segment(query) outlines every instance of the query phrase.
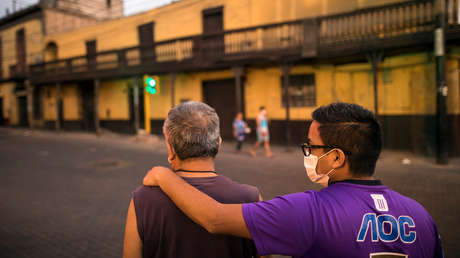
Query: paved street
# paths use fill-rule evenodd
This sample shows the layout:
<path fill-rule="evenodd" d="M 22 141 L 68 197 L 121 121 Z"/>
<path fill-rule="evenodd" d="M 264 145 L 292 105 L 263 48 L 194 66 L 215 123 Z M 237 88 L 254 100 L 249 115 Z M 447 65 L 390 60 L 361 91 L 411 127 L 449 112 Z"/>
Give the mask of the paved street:
<path fill-rule="evenodd" d="M 0 205 L 0 257 L 120 257 L 122 253 L 122 243 L 126 210 L 128 206 L 131 192 L 140 182 L 146 171 L 153 165 L 167 165 L 165 149 L 161 140 L 150 137 L 119 136 L 105 133 L 101 138 L 91 134 L 75 133 L 60 133 L 0 128 L 0 194 L 2 198 Z M 446 257 L 460 257 L 460 228 L 458 224 L 460 212 L 459 202 L 460 192 L 460 159 L 454 159 L 449 166 L 436 166 L 432 160 L 401 153 L 385 152 L 378 166 L 377 177 L 390 187 L 421 202 L 432 215 L 438 226 L 444 242 Z M 238 181 L 258 186 L 266 200 L 281 194 L 319 188 L 309 183 L 303 169 L 303 159 L 300 149 L 292 149 L 288 153 L 284 147 L 274 147 L 275 157 L 271 159 L 265 158 L 261 150 L 256 158 L 233 152 L 233 143 L 224 143 L 222 152 L 217 159 L 217 171 Z M 407 156 L 412 162 L 408 165 L 402 165 L 401 160 Z"/>

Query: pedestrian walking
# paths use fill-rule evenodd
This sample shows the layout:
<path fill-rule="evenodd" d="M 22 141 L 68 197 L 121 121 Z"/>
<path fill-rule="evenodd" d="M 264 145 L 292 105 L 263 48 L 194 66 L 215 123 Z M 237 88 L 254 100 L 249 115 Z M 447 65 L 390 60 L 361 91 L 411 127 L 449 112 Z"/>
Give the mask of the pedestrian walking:
<path fill-rule="evenodd" d="M 270 148 L 270 144 L 269 139 L 270 139 L 269 132 L 269 125 L 267 116 L 267 112 L 264 106 L 260 106 L 259 113 L 256 120 L 257 126 L 257 141 L 252 148 L 250 152 L 252 156 L 256 156 L 257 149 L 259 148 L 260 144 L 264 144 L 265 149 L 267 158 L 268 157 L 272 157 L 273 155 Z"/>
<path fill-rule="evenodd" d="M 233 132 L 234 136 L 237 141 L 236 147 L 236 151 L 239 152 L 241 151 L 245 136 L 246 133 L 250 132 L 250 128 L 246 125 L 248 124 L 243 120 L 243 114 L 240 112 L 238 112 L 233 123 Z"/>

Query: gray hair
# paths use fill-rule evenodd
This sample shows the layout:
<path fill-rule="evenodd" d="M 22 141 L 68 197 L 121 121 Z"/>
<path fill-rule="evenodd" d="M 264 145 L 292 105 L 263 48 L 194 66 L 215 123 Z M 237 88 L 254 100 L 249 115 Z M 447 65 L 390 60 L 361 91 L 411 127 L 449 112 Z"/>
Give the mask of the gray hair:
<path fill-rule="evenodd" d="M 179 158 L 179 159 L 183 160 L 191 158 L 215 157 L 218 151 L 219 145 L 220 130 L 219 127 L 219 117 L 213 108 L 201 102 L 189 101 L 180 104 L 169 111 L 168 116 L 164 123 L 164 130 L 168 137 L 168 142 L 172 147 Z"/>

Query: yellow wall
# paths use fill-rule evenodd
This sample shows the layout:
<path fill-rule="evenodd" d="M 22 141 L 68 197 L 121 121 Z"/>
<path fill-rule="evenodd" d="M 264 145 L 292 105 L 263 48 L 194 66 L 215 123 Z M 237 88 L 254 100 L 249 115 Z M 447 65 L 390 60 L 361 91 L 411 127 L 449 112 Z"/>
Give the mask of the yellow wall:
<path fill-rule="evenodd" d="M 216 80 L 232 78 L 234 77 L 232 71 L 228 70 L 223 71 L 195 73 L 177 74 L 175 81 L 175 103 L 176 105 L 184 100 L 203 101 L 202 88 L 202 82 L 208 80 Z M 158 94 L 152 95 L 147 93 L 150 99 L 150 111 L 151 119 L 163 119 L 166 117 L 168 112 L 171 107 L 171 81 L 169 76 L 160 76 L 160 88 Z"/>
<path fill-rule="evenodd" d="M 4 83 L 0 84 L 0 96 L 3 100 L 3 115 L 4 119 L 8 119 L 8 123 L 11 125 L 17 125 L 19 121 L 17 97 L 16 96 L 13 92 L 15 87 L 15 83 Z"/>
<path fill-rule="evenodd" d="M 378 76 L 379 84 L 379 115 L 434 115 L 436 106 L 435 91 L 434 65 L 431 61 L 431 55 L 424 53 L 405 55 L 386 58 L 380 69 Z M 311 113 L 316 107 L 338 101 L 356 103 L 374 111 L 374 95 L 372 71 L 370 65 L 366 63 L 335 66 L 331 65 L 303 66 L 296 66 L 291 68 L 291 75 L 315 73 L 316 87 L 316 106 L 310 107 L 291 107 L 290 116 L 292 120 L 302 120 L 311 119 Z M 285 119 L 286 110 L 282 105 L 282 91 L 281 80 L 282 72 L 280 67 L 272 67 L 268 68 L 249 68 L 246 73 L 246 81 L 244 89 L 246 114 L 249 119 L 255 119 L 260 106 L 266 106 L 270 119 Z M 181 99 L 202 101 L 202 81 L 207 80 L 214 80 L 230 78 L 234 77 L 231 70 L 215 72 L 182 74 L 176 76 L 175 103 L 179 104 Z M 161 88 L 159 93 L 155 95 L 149 95 L 151 102 L 150 112 L 152 119 L 164 119 L 171 105 L 170 82 L 168 77 L 164 75 L 161 79 Z M 458 85 L 456 96 L 455 89 L 450 90 L 449 107 L 453 107 L 458 93 Z M 451 68 L 455 73 L 452 78 L 459 72 L 452 64 Z"/>
<path fill-rule="evenodd" d="M 367 72 L 363 71 L 338 71 L 332 66 L 299 66 L 291 68 L 290 75 L 303 74 L 315 74 L 316 92 L 316 102 L 317 106 L 305 107 L 290 107 L 290 118 L 293 120 L 302 120 L 311 119 L 311 112 L 318 106 L 327 104 L 336 101 L 356 102 L 358 101 L 364 106 L 370 108 L 373 102 L 372 89 L 368 82 L 369 81 Z M 252 69 L 247 72 L 247 82 L 245 86 L 246 108 L 246 114 L 248 118 L 255 119 L 258 113 L 260 106 L 265 106 L 271 119 L 286 119 L 286 110 L 282 105 L 282 84 L 281 79 L 282 73 L 281 68 L 277 67 L 266 69 Z"/>
<path fill-rule="evenodd" d="M 0 31 L 0 35 L 2 42 L 2 61 L 3 75 L 5 78 L 9 77 L 9 67 L 16 64 L 16 31 L 20 29 L 24 28 L 25 32 L 26 50 L 26 64 L 32 64 L 43 60 L 42 49 L 43 51 L 42 44 L 43 37 L 42 30 L 42 22 L 38 19 L 33 19 L 21 24 L 16 25 Z"/>
<path fill-rule="evenodd" d="M 388 69 L 387 81 L 383 82 L 385 71 L 379 73 L 379 84 L 382 85 L 379 90 L 380 97 L 379 102 L 383 114 L 390 115 L 417 114 L 428 114 L 432 115 L 436 113 L 435 69 L 434 64 L 429 54 L 414 54 L 412 55 L 404 55 L 391 58 L 387 58 L 384 62 L 382 70 Z"/>
<path fill-rule="evenodd" d="M 102 81 L 100 86 L 99 95 L 99 118 L 102 120 L 129 120 L 128 84 L 128 80 L 118 80 L 116 81 Z M 64 121 L 74 121 L 82 119 L 82 102 L 77 84 L 63 84 L 61 87 L 61 91 L 63 102 Z M 43 102 L 43 112 L 45 120 L 56 120 L 56 85 L 50 85 L 44 87 L 42 98 Z"/>
<path fill-rule="evenodd" d="M 129 120 L 129 97 L 128 80 L 117 80 L 115 81 L 102 81 L 100 86 L 99 97 L 99 118 L 102 120 Z"/>
<path fill-rule="evenodd" d="M 61 87 L 61 93 L 63 104 L 63 119 L 66 121 L 77 121 L 81 119 L 81 105 L 80 96 L 77 84 L 62 84 Z M 48 85 L 43 87 L 41 94 L 43 113 L 43 120 L 56 120 L 56 113 L 57 115 L 56 107 L 56 85 Z"/>
<path fill-rule="evenodd" d="M 426 53 L 386 58 L 381 68 L 378 76 L 379 82 L 379 114 L 391 115 L 435 114 L 435 93 L 434 66 L 429 61 Z M 330 65 L 312 66 L 300 66 L 292 68 L 291 75 L 307 73 L 315 73 L 317 106 L 313 107 L 291 107 L 290 112 L 291 119 L 298 120 L 311 119 L 310 113 L 318 106 L 338 101 L 356 103 L 374 111 L 374 94 L 372 72 L 370 65 L 366 63 L 335 66 Z M 248 71 L 245 88 L 246 104 L 246 111 L 248 118 L 255 119 L 260 106 L 265 106 L 271 119 L 285 119 L 286 110 L 282 105 L 282 94 L 281 79 L 282 73 L 280 68 L 270 68 L 268 69 L 252 69 Z"/>
<path fill-rule="evenodd" d="M 80 106 L 81 104 L 79 95 L 78 86 L 77 84 L 65 84 L 61 86 L 62 97 L 63 103 L 63 117 L 65 121 L 73 121 L 80 120 L 81 118 L 80 111 L 81 107 Z"/>
<path fill-rule="evenodd" d="M 56 89 L 54 85 L 46 85 L 48 86 L 44 86 L 42 91 L 43 115 L 44 120 L 55 120 L 57 112 L 56 111 Z"/>
<path fill-rule="evenodd" d="M 379 83 L 379 115 L 434 115 L 436 106 L 435 91 L 434 65 L 431 61 L 431 55 L 424 53 L 420 53 L 386 58 L 380 69 L 378 77 Z M 308 107 L 291 107 L 290 114 L 292 120 L 306 120 L 311 119 L 311 113 L 316 107 L 338 101 L 357 103 L 371 110 L 374 110 L 374 95 L 371 66 L 365 63 L 335 66 L 331 65 L 297 66 L 291 68 L 291 75 L 315 73 L 316 87 L 316 106 Z M 268 68 L 247 68 L 244 90 L 246 114 L 249 119 L 255 119 L 260 106 L 266 106 L 270 119 L 285 119 L 286 110 L 282 106 L 281 67 L 272 67 Z M 112 81 L 102 81 L 100 89 L 99 114 L 101 120 L 129 120 L 129 99 L 128 88 L 132 83 L 128 80 L 114 80 Z M 184 100 L 191 100 L 202 101 L 202 81 L 234 78 L 231 70 L 207 72 L 177 74 L 175 82 L 175 105 Z M 146 93 L 146 97 L 150 98 L 150 119 L 164 119 L 171 107 L 171 85 L 170 76 L 160 76 L 160 85 L 157 94 L 153 95 Z M 458 83 L 458 61 L 449 61 L 449 113 L 458 113 L 460 109 Z M 77 99 L 78 94 L 76 86 L 63 85 L 64 111 L 66 120 L 78 119 L 78 109 L 80 105 Z M 55 109 L 52 104 L 55 100 L 53 86 L 51 96 L 44 108 L 49 107 L 44 116 L 55 118 Z"/>

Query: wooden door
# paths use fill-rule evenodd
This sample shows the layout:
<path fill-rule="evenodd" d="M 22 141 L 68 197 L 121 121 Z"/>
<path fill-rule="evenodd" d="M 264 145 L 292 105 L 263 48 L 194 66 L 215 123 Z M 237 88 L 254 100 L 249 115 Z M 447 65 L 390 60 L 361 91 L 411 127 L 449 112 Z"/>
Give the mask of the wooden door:
<path fill-rule="evenodd" d="M 16 31 L 16 73 L 21 74 L 25 73 L 26 61 L 26 52 L 25 37 L 25 33 L 24 29 L 19 29 L 21 30 Z"/>
<path fill-rule="evenodd" d="M 144 93 L 145 91 L 143 87 L 135 86 L 133 87 L 139 87 L 138 92 L 138 102 L 139 122 L 139 129 L 145 129 L 145 123 L 144 102 Z M 134 89 L 130 87 L 129 94 L 129 101 L 130 117 L 130 121 L 134 126 L 134 119 L 135 121 L 134 115 L 135 111 L 134 100 Z"/>
<path fill-rule="evenodd" d="M 19 122 L 19 126 L 27 127 L 28 126 L 28 122 L 27 105 L 27 97 L 25 96 L 19 96 L 21 97 L 17 97 L 18 103 Z"/>
<path fill-rule="evenodd" d="M 89 81 L 79 84 L 80 88 L 80 92 L 82 108 L 82 129 L 88 131 L 95 131 L 94 114 L 94 86 L 92 81 Z"/>
<path fill-rule="evenodd" d="M 225 79 L 227 80 L 205 81 L 203 83 L 203 98 L 205 103 L 206 103 L 215 109 L 220 119 L 220 124 L 221 134 L 222 138 L 227 139 L 233 139 L 233 121 L 236 114 L 236 103 L 235 80 L 233 79 Z"/>
<path fill-rule="evenodd" d="M 88 64 L 88 68 L 90 71 L 96 69 L 96 65 L 97 59 L 96 61 L 97 49 L 96 40 L 86 41 L 86 49 Z"/>
<path fill-rule="evenodd" d="M 33 90 L 33 105 L 34 107 L 33 111 L 34 119 L 39 120 L 43 118 L 42 100 L 42 96 L 43 88 L 40 86 L 35 86 Z"/>
<path fill-rule="evenodd" d="M 223 26 L 223 7 L 216 7 L 218 8 L 207 9 L 202 11 L 203 29 L 203 48 L 204 52 L 202 54 L 206 56 L 206 58 L 216 58 L 224 54 L 224 35 L 219 33 L 221 33 L 224 31 Z"/>
<path fill-rule="evenodd" d="M 139 47 L 140 47 L 141 62 L 145 63 L 148 62 L 154 62 L 155 60 L 154 38 L 154 24 L 155 23 L 151 22 L 138 26 Z"/>
<path fill-rule="evenodd" d="M 0 125 L 1 127 L 4 123 L 3 110 L 3 98 L 0 98 Z"/>

